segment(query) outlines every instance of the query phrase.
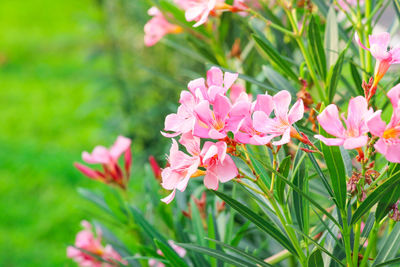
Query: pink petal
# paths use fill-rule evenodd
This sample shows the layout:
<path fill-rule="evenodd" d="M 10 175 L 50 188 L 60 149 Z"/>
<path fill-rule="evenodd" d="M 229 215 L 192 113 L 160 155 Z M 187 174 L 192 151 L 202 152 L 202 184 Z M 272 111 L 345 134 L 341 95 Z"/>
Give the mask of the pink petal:
<path fill-rule="evenodd" d="M 381 119 L 381 115 L 382 111 L 381 110 L 377 110 L 367 121 L 367 124 L 368 128 L 372 135 L 377 136 L 382 136 L 386 128 L 386 123 Z"/>
<path fill-rule="evenodd" d="M 274 109 L 276 117 L 282 118 L 286 118 L 288 113 L 289 107 L 291 100 L 291 96 L 289 92 L 285 90 L 283 90 L 274 95 L 273 97 Z"/>
<path fill-rule="evenodd" d="M 185 15 L 186 20 L 188 21 L 192 21 L 194 20 L 202 14 L 203 10 L 204 9 L 200 6 L 195 6 L 186 10 Z"/>
<path fill-rule="evenodd" d="M 400 84 L 399 84 L 390 89 L 390 90 L 387 94 L 394 108 L 398 107 L 400 102 Z"/>
<path fill-rule="evenodd" d="M 212 111 L 211 111 L 209 102 L 205 100 L 202 100 L 194 109 L 194 111 L 199 120 L 200 120 L 208 127 L 212 125 L 214 120 Z"/>
<path fill-rule="evenodd" d="M 220 182 L 224 183 L 229 181 L 236 177 L 238 174 L 238 170 L 234 162 L 230 156 L 226 156 L 224 163 L 220 162 L 217 164 L 213 166 L 212 171 L 218 178 Z"/>
<path fill-rule="evenodd" d="M 235 73 L 225 72 L 224 79 L 224 86 L 227 90 L 231 87 L 238 77 L 239 76 L 238 73 Z"/>
<path fill-rule="evenodd" d="M 90 164 L 108 164 L 110 161 L 110 157 L 109 152 L 106 147 L 100 146 L 96 146 L 98 147 L 95 147 L 92 153 L 93 154 L 90 154 L 87 152 L 86 151 L 82 153 L 82 159 L 86 162 Z"/>
<path fill-rule="evenodd" d="M 206 176 L 205 174 L 204 180 L 204 184 L 208 189 L 217 190 L 218 188 L 219 180 L 218 182 L 218 177 L 213 172 L 208 169 L 207 168 Z"/>
<path fill-rule="evenodd" d="M 254 109 L 254 111 L 262 111 L 268 116 L 270 115 L 273 109 L 273 103 L 272 96 L 271 96 L 266 93 L 267 94 L 261 95 L 257 95 L 257 98 L 256 103 Z"/>
<path fill-rule="evenodd" d="M 174 189 L 171 194 L 166 197 L 161 199 L 161 201 L 167 204 L 168 204 L 173 200 L 175 196 L 176 190 Z"/>
<path fill-rule="evenodd" d="M 213 85 L 220 87 L 224 86 L 223 85 L 223 74 L 222 70 L 216 67 L 212 67 L 211 69 L 207 71 L 207 84 L 209 87 Z"/>
<path fill-rule="evenodd" d="M 317 119 L 319 123 L 326 132 L 334 136 L 339 137 L 343 137 L 344 133 L 345 129 L 344 131 L 343 125 L 339 118 L 339 114 L 337 106 L 333 104 L 329 104 L 323 111 L 322 113 L 317 116 Z"/>
<path fill-rule="evenodd" d="M 217 142 L 216 145 L 218 148 L 218 158 L 220 162 L 224 162 L 225 158 L 226 158 L 227 144 L 225 142 L 221 141 L 219 142 Z"/>
<path fill-rule="evenodd" d="M 215 143 L 210 142 L 206 142 L 204 146 L 201 154 L 203 155 L 203 162 L 207 162 L 208 160 L 212 158 L 216 155 L 218 154 L 218 148 L 215 144 Z"/>
<path fill-rule="evenodd" d="M 235 103 L 238 99 L 241 94 L 241 93 L 246 92 L 246 89 L 241 85 L 237 84 L 233 84 L 230 88 L 230 92 L 229 96 L 232 102 Z"/>
<path fill-rule="evenodd" d="M 206 98 L 206 94 L 207 88 L 206 90 L 205 82 L 204 78 L 199 78 L 189 82 L 188 87 L 189 91 L 198 98 L 202 100 L 207 100 Z"/>
<path fill-rule="evenodd" d="M 131 144 L 131 140 L 128 138 L 122 136 L 118 136 L 117 140 L 116 141 L 112 147 L 111 146 L 110 153 L 111 157 L 115 160 L 119 158 L 122 153 L 129 149 Z"/>
<path fill-rule="evenodd" d="M 395 163 L 400 163 L 400 144 L 394 144 L 392 145 L 387 145 L 385 156 L 388 161 Z"/>
<path fill-rule="evenodd" d="M 226 134 L 224 133 L 222 133 L 213 128 L 208 132 L 208 138 L 214 139 L 217 140 L 222 139 L 226 137 Z"/>
<path fill-rule="evenodd" d="M 188 152 L 192 155 L 196 155 L 200 154 L 200 138 L 196 137 L 193 136 L 192 133 L 189 132 L 182 135 L 179 141 L 182 145 L 184 145 Z"/>
<path fill-rule="evenodd" d="M 387 47 L 389 46 L 390 40 L 390 34 L 386 32 L 384 32 L 377 34 L 369 35 L 369 41 L 370 47 L 374 46 L 375 45 L 380 47 L 386 51 L 387 51 Z"/>
<path fill-rule="evenodd" d="M 344 140 L 344 144 L 343 145 L 345 149 L 351 149 L 360 148 L 366 146 L 366 145 L 368 141 L 368 136 L 363 135 L 363 136 L 347 138 Z"/>
<path fill-rule="evenodd" d="M 296 101 L 296 102 L 292 107 L 289 112 L 288 117 L 290 124 L 292 124 L 298 121 L 303 118 L 304 112 L 304 105 L 302 100 L 300 99 Z"/>
<path fill-rule="evenodd" d="M 74 166 L 81 172 L 88 177 L 92 179 L 94 179 L 96 180 L 103 177 L 97 172 L 86 166 L 79 163 L 74 163 Z"/>
<path fill-rule="evenodd" d="M 223 87 L 214 85 L 212 85 L 208 88 L 207 92 L 208 96 L 210 102 L 213 103 L 217 95 L 225 95 L 227 90 Z"/>
<path fill-rule="evenodd" d="M 357 130 L 361 128 L 364 123 L 364 117 L 367 112 L 368 114 L 368 104 L 366 100 L 363 96 L 357 96 L 359 97 L 352 98 L 349 102 L 347 121 L 346 119 L 348 129 L 346 130 Z"/>
<path fill-rule="evenodd" d="M 214 115 L 215 113 L 215 118 L 224 121 L 227 116 L 231 110 L 232 108 L 232 106 L 228 98 L 224 96 L 220 95 L 216 95 L 215 100 L 213 107 Z"/>
<path fill-rule="evenodd" d="M 359 37 L 357 32 L 355 32 L 355 39 L 359 46 L 363 48 L 364 49 L 369 51 L 369 49 L 363 45 Z"/>
<path fill-rule="evenodd" d="M 255 130 L 264 133 L 269 134 L 271 133 L 271 129 L 274 123 L 274 120 L 270 118 L 264 112 L 260 111 L 255 111 L 253 114 L 253 125 Z"/>
<path fill-rule="evenodd" d="M 282 136 L 281 140 L 280 141 L 276 141 L 272 143 L 275 146 L 277 146 L 289 143 L 290 141 L 290 127 L 287 128 L 289 129 L 286 129 Z"/>
<path fill-rule="evenodd" d="M 267 135 L 262 137 L 257 135 L 254 135 L 252 138 L 255 142 L 250 141 L 251 144 L 258 145 L 264 145 L 270 143 L 273 138 L 277 136 L 273 135 Z"/>
<path fill-rule="evenodd" d="M 314 136 L 317 140 L 318 139 L 324 143 L 325 145 L 330 146 L 339 146 L 343 145 L 344 141 L 344 139 L 340 138 L 327 138 L 321 135 L 316 135 Z"/>
<path fill-rule="evenodd" d="M 400 62 L 400 47 L 396 48 L 395 48 L 391 50 L 390 51 L 392 59 L 391 64 L 399 64 Z"/>

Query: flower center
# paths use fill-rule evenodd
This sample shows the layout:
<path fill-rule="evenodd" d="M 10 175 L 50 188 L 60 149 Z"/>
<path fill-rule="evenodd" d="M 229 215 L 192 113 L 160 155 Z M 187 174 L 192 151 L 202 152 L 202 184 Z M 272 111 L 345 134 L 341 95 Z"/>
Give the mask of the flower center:
<path fill-rule="evenodd" d="M 397 138 L 400 134 L 400 129 L 392 128 L 385 130 L 383 134 L 383 138 L 386 139 L 392 139 Z"/>

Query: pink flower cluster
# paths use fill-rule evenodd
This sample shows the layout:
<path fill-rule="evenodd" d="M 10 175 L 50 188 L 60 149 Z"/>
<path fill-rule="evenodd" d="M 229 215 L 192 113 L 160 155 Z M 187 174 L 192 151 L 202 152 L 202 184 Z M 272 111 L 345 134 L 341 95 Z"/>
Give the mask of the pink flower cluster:
<path fill-rule="evenodd" d="M 188 85 L 188 91 L 181 91 L 180 104 L 176 114 L 171 114 L 166 117 L 164 130 L 170 133 L 162 133 L 167 137 L 173 137 L 180 136 L 179 143 L 186 149 L 187 153 L 180 151 L 178 142 L 172 139 L 172 145 L 168 159 L 170 165 L 162 171 L 162 186 L 168 190 L 172 190 L 171 194 L 162 200 L 167 203 L 173 200 L 176 190 L 184 191 L 191 177 L 204 176 L 204 183 L 207 188 L 217 190 L 219 182 L 223 183 L 231 180 L 238 175 L 238 171 L 233 160 L 230 155 L 235 152 L 237 144 L 243 144 L 264 145 L 270 143 L 275 137 L 282 137 L 271 144 L 278 146 L 288 143 L 291 136 L 300 137 L 292 125 L 303 117 L 304 107 L 302 100 L 298 100 L 289 111 L 291 96 L 288 91 L 281 91 L 274 96 L 266 94 L 258 96 L 254 102 L 246 92 L 244 88 L 235 83 L 239 75 L 227 72 L 224 74 L 219 68 L 213 67 L 207 73 L 207 80 L 201 78 L 191 81 Z M 201 139 L 207 139 L 203 145 L 201 145 Z M 276 115 L 271 117 L 272 112 Z"/>
<path fill-rule="evenodd" d="M 100 229 L 96 227 L 96 238 L 93 233 L 91 224 L 86 221 L 82 221 L 82 225 L 84 229 L 77 234 L 74 246 L 69 246 L 67 249 L 67 256 L 72 259 L 80 265 L 78 266 L 87 267 L 113 267 L 120 266 L 120 264 L 127 265 L 127 261 L 123 260 L 119 254 L 109 244 L 104 247 L 101 243 L 102 234 Z M 101 261 L 92 255 L 100 257 L 103 261 Z M 85 254 L 85 251 L 90 252 Z"/>
<path fill-rule="evenodd" d="M 366 146 L 369 140 L 367 133 L 371 133 L 374 137 L 379 139 L 374 146 L 377 151 L 385 156 L 387 160 L 391 162 L 400 163 L 400 84 L 391 89 L 387 94 L 393 106 L 393 112 L 389 124 L 386 124 L 381 118 L 381 110 L 373 112 L 372 108 L 368 109 L 368 104 L 366 99 L 361 96 L 351 99 L 349 103 L 347 118 L 342 117 L 345 123 L 347 129 L 344 128 L 339 116 L 337 105 L 332 104 L 326 107 L 317 118 L 320 125 L 325 131 L 336 138 L 327 138 L 320 135 L 314 136 L 329 146 L 338 146 L 342 145 L 347 149 L 360 149 Z"/>
<path fill-rule="evenodd" d="M 186 251 L 184 248 L 180 247 L 173 242 L 172 240 L 168 240 L 168 243 L 180 257 L 184 257 L 186 255 Z M 156 260 L 157 259 L 150 259 L 148 263 L 150 267 L 165 267 L 165 264 Z M 162 251 L 158 249 L 156 253 L 162 256 L 164 256 L 163 255 Z"/>
<path fill-rule="evenodd" d="M 78 163 L 74 164 L 76 168 L 89 178 L 100 181 L 107 184 L 113 184 L 125 189 L 125 188 L 130 176 L 131 162 L 131 149 L 130 151 L 131 139 L 121 136 L 119 136 L 113 145 L 110 149 L 108 149 L 102 146 L 96 146 L 91 154 L 85 151 L 82 154 L 82 158 L 86 163 L 91 164 L 101 164 L 104 171 L 95 170 L 88 167 L 82 164 Z M 118 160 L 123 153 L 124 155 L 124 170 L 118 165 Z"/>

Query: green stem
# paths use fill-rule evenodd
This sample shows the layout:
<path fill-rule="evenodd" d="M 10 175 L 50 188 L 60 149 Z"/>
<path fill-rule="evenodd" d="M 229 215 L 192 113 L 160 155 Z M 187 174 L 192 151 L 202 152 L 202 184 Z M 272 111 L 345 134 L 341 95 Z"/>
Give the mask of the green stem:
<path fill-rule="evenodd" d="M 266 26 L 268 26 L 281 32 L 284 34 L 288 35 L 292 37 L 296 36 L 295 35 L 294 33 L 287 29 L 279 25 L 274 23 L 271 21 L 267 19 L 259 13 L 251 9 L 248 9 L 247 12 L 248 12 L 255 17 L 256 17 L 262 20 L 266 23 Z"/>
<path fill-rule="evenodd" d="M 360 219 L 358 223 L 356 223 L 354 231 L 355 233 L 353 249 L 353 264 L 354 266 L 358 266 L 358 261 L 359 247 L 360 243 L 361 229 L 361 221 Z"/>
<path fill-rule="evenodd" d="M 363 260 L 361 262 L 360 267 L 368 266 L 367 265 L 368 259 L 371 252 L 376 242 L 377 235 L 379 228 L 380 223 L 375 222 L 371 233 L 369 239 L 368 245 L 366 250 L 363 256 Z"/>
<path fill-rule="evenodd" d="M 365 35 L 365 40 L 369 46 L 368 36 L 372 33 L 372 28 L 371 26 L 372 20 L 369 20 L 368 18 L 371 16 L 372 6 L 372 0 L 366 0 L 365 3 L 365 17 L 367 18 L 366 25 Z M 368 73 L 372 73 L 372 57 L 370 53 L 366 53 L 366 69 Z"/>
<path fill-rule="evenodd" d="M 342 212 L 343 226 L 343 235 L 342 235 L 344 240 L 346 259 L 347 262 L 349 267 L 353 267 L 354 266 L 353 264 L 351 255 L 352 255 L 350 240 L 350 231 L 347 220 L 347 214 L 346 212 Z"/>

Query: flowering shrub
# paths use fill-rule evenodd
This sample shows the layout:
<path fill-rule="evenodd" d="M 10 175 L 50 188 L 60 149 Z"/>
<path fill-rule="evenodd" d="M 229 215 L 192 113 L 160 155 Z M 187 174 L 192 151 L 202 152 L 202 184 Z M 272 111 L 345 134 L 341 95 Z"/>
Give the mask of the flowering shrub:
<path fill-rule="evenodd" d="M 110 220 L 127 234 L 122 238 L 133 245 L 129 248 L 120 241 L 103 225 L 99 228 L 108 233 L 109 246 L 102 247 L 100 229 L 95 239 L 88 223 L 84 223 L 85 230 L 78 234 L 75 245 L 68 248 L 68 255 L 82 266 L 128 266 L 221 266 L 226 263 L 235 266 L 324 266 L 383 266 L 399 263 L 397 238 L 400 232 L 398 207 L 400 192 L 400 89 L 399 80 L 388 73 L 390 65 L 400 63 L 400 49 L 389 47 L 390 33 L 372 32 L 372 25 L 379 21 L 375 16 L 386 10 L 385 1 L 288 1 L 200 0 L 174 1 L 158 0 L 148 13 L 152 17 L 144 27 L 146 46 L 152 46 L 168 37 L 166 44 L 178 49 L 187 56 L 205 63 L 209 69 L 188 83 L 187 88 L 181 91 L 177 108 L 165 118 L 163 135 L 172 140 L 166 165 L 161 169 L 153 156 L 148 159 L 154 176 L 149 178 L 146 193 L 149 197 L 144 210 L 138 207 L 143 203 L 133 203 L 129 184 L 131 169 L 130 139 L 120 136 L 110 150 L 98 145 L 91 154 L 84 152 L 82 158 L 87 164 L 101 164 L 103 171 L 95 170 L 78 163 L 74 164 L 84 175 L 109 185 L 114 201 L 87 190 L 80 190 L 81 194 L 99 206 Z M 172 34 L 185 35 L 190 42 L 181 44 Z M 124 163 L 117 161 L 124 153 Z"/>

